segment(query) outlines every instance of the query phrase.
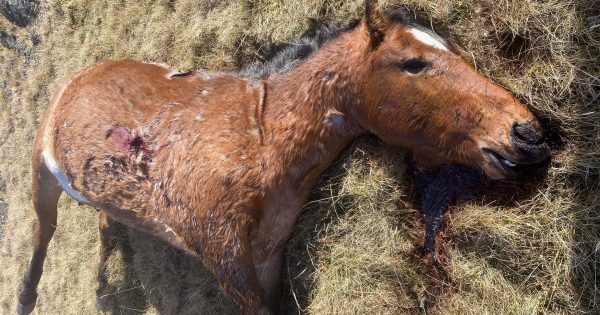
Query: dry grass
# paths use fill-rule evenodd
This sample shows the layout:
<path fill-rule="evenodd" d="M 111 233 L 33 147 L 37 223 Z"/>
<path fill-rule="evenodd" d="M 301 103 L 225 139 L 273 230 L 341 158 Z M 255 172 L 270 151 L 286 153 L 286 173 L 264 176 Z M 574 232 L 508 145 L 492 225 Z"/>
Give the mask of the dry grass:
<path fill-rule="evenodd" d="M 555 125 L 560 125 L 569 140 L 564 151 L 554 160 L 546 180 L 538 186 L 525 188 L 503 184 L 505 194 L 526 191 L 517 197 L 489 198 L 454 209 L 447 217 L 448 223 L 441 236 L 442 266 L 434 266 L 416 252 L 423 235 L 401 152 L 394 151 L 369 138 L 358 141 L 322 179 L 296 229 L 288 250 L 285 278 L 287 308 L 291 314 L 299 309 L 316 314 L 344 313 L 523 314 L 600 313 L 600 204 L 600 57 L 600 3 L 595 0 L 411 0 L 383 1 L 386 6 L 402 3 L 422 9 L 464 47 L 464 53 L 482 72 L 509 87 Z M 4 314 L 14 312 L 16 291 L 30 256 L 34 215 L 30 205 L 29 168 L 30 145 L 38 120 L 56 86 L 78 67 L 103 59 L 129 58 L 167 63 L 180 68 L 233 69 L 257 57 L 257 48 L 269 41 L 287 41 L 304 32 L 311 18 L 344 19 L 360 17 L 362 1 L 320 0 L 205 1 L 179 0 L 132 1 L 50 0 L 43 3 L 43 14 L 30 29 L 17 29 L 0 18 L 0 26 L 33 52 L 25 57 L 6 49 L 0 50 L 0 185 L 0 209 L 8 203 L 4 242 L 0 241 L 0 308 Z M 179 303 L 181 314 L 231 313 L 231 305 L 222 298 L 211 277 L 200 265 L 154 239 L 133 230 L 123 229 L 121 248 L 110 260 L 111 313 L 175 313 Z M 94 298 L 98 243 L 95 211 L 63 197 L 60 202 L 58 230 L 51 244 L 39 291 L 38 310 L 40 314 L 97 314 Z M 35 35 L 41 42 L 32 45 Z"/>

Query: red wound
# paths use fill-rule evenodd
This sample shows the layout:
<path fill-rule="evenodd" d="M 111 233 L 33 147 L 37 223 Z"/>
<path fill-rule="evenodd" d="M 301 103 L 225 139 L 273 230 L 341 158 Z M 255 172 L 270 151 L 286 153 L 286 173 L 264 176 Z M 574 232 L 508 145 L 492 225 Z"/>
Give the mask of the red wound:
<path fill-rule="evenodd" d="M 114 126 L 107 132 L 106 139 L 110 141 L 115 149 L 121 152 L 137 156 L 142 153 L 142 161 L 147 162 L 151 161 L 153 152 L 154 151 L 150 150 L 147 144 L 141 136 L 134 136 L 129 129 L 119 124 Z"/>

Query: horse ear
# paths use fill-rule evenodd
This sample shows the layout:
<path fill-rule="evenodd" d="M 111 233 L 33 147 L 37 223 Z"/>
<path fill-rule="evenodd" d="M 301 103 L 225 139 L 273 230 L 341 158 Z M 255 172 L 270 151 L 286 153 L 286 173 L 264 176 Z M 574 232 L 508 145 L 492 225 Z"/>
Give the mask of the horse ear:
<path fill-rule="evenodd" d="M 365 21 L 370 37 L 370 41 L 371 47 L 376 48 L 383 40 L 385 33 L 386 24 L 385 19 L 378 7 L 377 0 L 365 0 Z"/>

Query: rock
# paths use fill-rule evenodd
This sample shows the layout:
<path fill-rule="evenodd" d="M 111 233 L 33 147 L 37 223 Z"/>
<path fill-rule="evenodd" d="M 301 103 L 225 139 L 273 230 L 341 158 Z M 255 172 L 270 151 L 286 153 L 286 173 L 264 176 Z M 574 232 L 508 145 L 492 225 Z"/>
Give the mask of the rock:
<path fill-rule="evenodd" d="M 12 23 L 20 27 L 25 27 L 29 25 L 37 16 L 39 7 L 38 2 L 33 0 L 0 0 L 0 12 Z"/>

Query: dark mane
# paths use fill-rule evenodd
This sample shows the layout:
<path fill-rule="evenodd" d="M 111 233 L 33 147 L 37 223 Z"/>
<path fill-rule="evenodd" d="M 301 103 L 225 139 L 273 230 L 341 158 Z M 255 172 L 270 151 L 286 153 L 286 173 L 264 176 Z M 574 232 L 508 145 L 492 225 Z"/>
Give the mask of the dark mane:
<path fill-rule="evenodd" d="M 245 66 L 240 70 L 240 74 L 251 77 L 260 78 L 264 78 L 274 74 L 287 72 L 294 68 L 320 48 L 326 43 L 336 38 L 341 34 L 352 30 L 358 23 L 358 21 L 346 22 L 313 22 L 309 29 L 299 38 L 289 43 L 270 44 L 263 54 L 263 60 L 257 60 Z"/>
<path fill-rule="evenodd" d="M 299 38 L 289 43 L 273 43 L 268 45 L 263 50 L 259 52 L 263 60 L 257 60 L 241 68 L 238 72 L 242 75 L 255 78 L 265 78 L 271 75 L 288 72 L 293 69 L 324 45 L 344 33 L 352 30 L 359 24 L 360 20 L 356 20 L 343 22 L 325 22 L 312 20 L 309 29 Z M 395 24 L 404 24 L 412 26 L 426 32 L 447 44 L 452 49 L 453 43 L 440 35 L 431 28 L 423 25 L 431 25 L 430 20 L 421 12 L 409 10 L 407 7 L 402 6 L 388 11 L 385 14 L 388 20 Z"/>

